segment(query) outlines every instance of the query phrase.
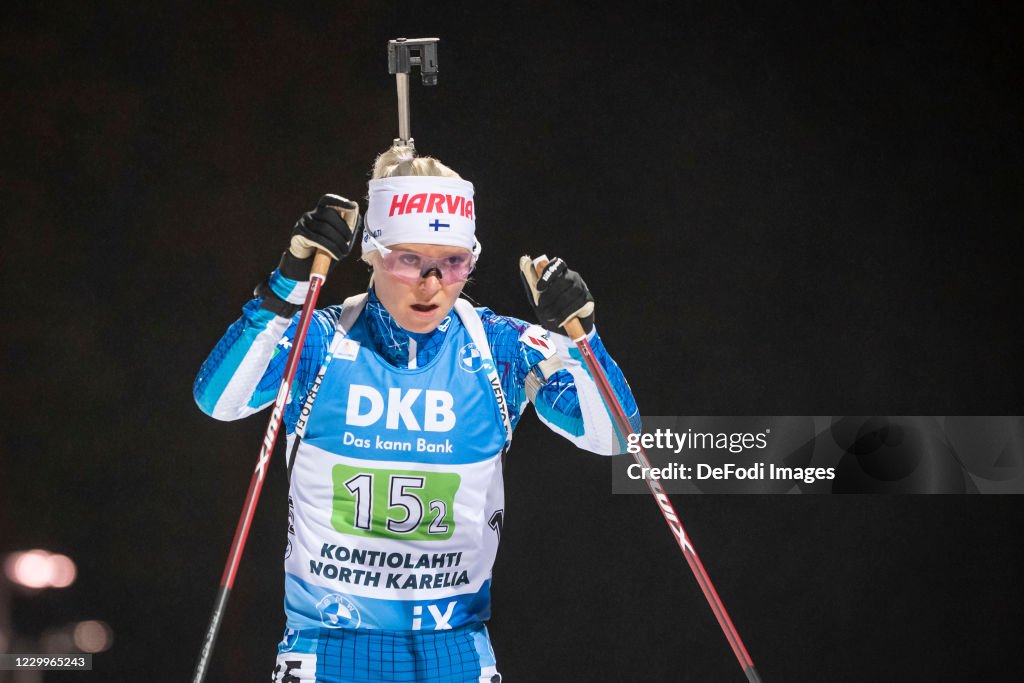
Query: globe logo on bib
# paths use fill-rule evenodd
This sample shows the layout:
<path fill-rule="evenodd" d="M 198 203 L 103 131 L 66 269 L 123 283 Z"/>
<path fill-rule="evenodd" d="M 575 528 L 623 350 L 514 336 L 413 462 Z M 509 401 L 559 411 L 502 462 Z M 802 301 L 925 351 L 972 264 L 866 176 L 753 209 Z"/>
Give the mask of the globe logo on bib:
<path fill-rule="evenodd" d="M 481 370 L 489 372 L 493 367 L 492 363 L 488 360 L 484 359 L 481 353 L 474 343 L 470 342 L 463 346 L 459 352 L 459 367 L 463 370 L 470 373 L 475 373 Z"/>
<path fill-rule="evenodd" d="M 345 627 L 358 628 L 361 623 L 361 617 L 358 609 L 352 601 L 340 594 L 330 594 L 323 597 L 316 605 L 320 613 L 322 622 L 327 628 L 340 628 Z"/>

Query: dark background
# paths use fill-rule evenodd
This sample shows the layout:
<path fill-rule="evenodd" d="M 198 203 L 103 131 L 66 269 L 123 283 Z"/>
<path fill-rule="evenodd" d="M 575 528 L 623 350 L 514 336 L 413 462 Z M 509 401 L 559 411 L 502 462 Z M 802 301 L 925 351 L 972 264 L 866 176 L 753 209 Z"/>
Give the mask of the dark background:
<path fill-rule="evenodd" d="M 111 623 L 116 642 L 89 674 L 47 675 L 46 679 L 185 681 L 193 667 L 267 416 L 218 424 L 193 406 L 190 383 L 205 356 L 284 247 L 291 224 L 326 191 L 362 197 L 371 161 L 397 134 L 393 78 L 385 71 L 388 38 L 440 36 L 438 87 L 412 86 L 412 130 L 421 153 L 435 155 L 475 183 L 484 260 L 468 293 L 502 313 L 530 317 L 514 266 L 520 253 L 560 255 L 584 275 L 597 299 L 598 325 L 647 415 L 1020 414 L 1022 135 L 1020 16 L 1014 3 L 820 3 L 781 8 L 711 2 L 561 6 L 544 3 L 213 3 L 209 6 L 57 2 L 7 5 L 1 29 L 2 119 L 4 425 L 0 456 L 0 552 L 38 546 L 66 553 L 78 561 L 79 579 L 70 589 L 15 599 L 15 625 L 26 636 L 65 621 L 94 617 Z M 766 681 L 981 680 L 1015 677 L 1022 603 L 1021 502 L 1014 496 L 707 496 L 674 496 L 692 539 Z M 522 420 L 506 471 L 508 517 L 495 574 L 493 641 L 506 680 L 739 681 L 743 676 L 651 499 L 611 494 L 610 462 L 574 450 L 528 415 Z M 279 453 L 262 498 L 208 680 L 266 680 L 283 627 L 281 558 L 285 527 L 285 479 Z M 334 302 L 365 287 L 366 271 L 352 259 L 334 270 L 321 301 Z"/>

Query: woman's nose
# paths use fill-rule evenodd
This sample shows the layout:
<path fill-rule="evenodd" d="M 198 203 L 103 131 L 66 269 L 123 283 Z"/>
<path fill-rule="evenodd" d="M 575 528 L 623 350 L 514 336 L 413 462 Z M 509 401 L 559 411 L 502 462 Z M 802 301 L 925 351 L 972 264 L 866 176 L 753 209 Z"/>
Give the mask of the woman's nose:
<path fill-rule="evenodd" d="M 426 274 L 422 275 L 420 282 L 421 287 L 432 294 L 439 290 L 443 287 L 443 284 L 440 271 L 436 268 L 431 268 Z"/>

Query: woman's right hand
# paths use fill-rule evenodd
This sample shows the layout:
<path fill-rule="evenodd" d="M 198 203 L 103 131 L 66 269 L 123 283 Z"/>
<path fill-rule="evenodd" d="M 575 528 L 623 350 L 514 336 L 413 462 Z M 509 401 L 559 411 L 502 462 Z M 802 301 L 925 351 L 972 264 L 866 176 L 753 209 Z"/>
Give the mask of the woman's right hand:
<path fill-rule="evenodd" d="M 346 257 L 352 249 L 355 237 L 361 224 L 361 218 L 358 205 L 353 201 L 335 194 L 326 194 L 321 197 L 315 209 L 302 215 L 293 228 L 289 251 L 297 259 L 304 260 L 313 256 L 318 249 L 329 254 L 333 260 L 337 261 Z"/>

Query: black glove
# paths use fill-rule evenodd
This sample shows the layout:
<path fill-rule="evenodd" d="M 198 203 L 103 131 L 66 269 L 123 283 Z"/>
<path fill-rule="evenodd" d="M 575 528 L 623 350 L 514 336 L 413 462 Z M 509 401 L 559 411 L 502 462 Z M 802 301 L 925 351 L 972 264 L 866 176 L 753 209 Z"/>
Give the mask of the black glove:
<path fill-rule="evenodd" d="M 560 334 L 566 334 L 562 328 L 571 318 L 577 317 L 588 335 L 593 328 L 594 322 L 594 300 L 585 283 L 578 273 L 569 269 L 562 259 L 556 258 L 549 262 L 539 278 L 529 255 L 520 258 L 520 275 L 539 321 L 544 328 Z"/>
<path fill-rule="evenodd" d="M 351 250 L 361 222 L 358 205 L 354 202 L 338 195 L 328 194 L 321 197 L 315 210 L 303 214 L 293 228 L 289 251 L 296 259 L 302 260 L 311 259 L 317 249 L 328 252 L 335 261 L 345 258 Z"/>
<path fill-rule="evenodd" d="M 350 252 L 361 223 L 358 205 L 354 202 L 338 195 L 328 194 L 321 197 L 315 209 L 302 215 L 293 228 L 289 249 L 284 252 L 278 267 L 280 274 L 287 278 L 301 282 L 309 281 L 315 254 L 318 249 L 325 251 L 332 257 L 331 267 Z M 296 302 L 283 300 L 271 289 L 269 276 L 256 287 L 254 294 L 262 299 L 261 307 L 283 317 L 291 317 L 301 307 Z"/>

